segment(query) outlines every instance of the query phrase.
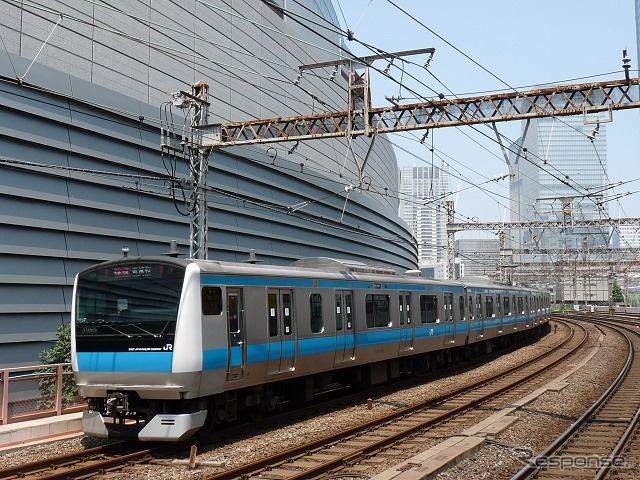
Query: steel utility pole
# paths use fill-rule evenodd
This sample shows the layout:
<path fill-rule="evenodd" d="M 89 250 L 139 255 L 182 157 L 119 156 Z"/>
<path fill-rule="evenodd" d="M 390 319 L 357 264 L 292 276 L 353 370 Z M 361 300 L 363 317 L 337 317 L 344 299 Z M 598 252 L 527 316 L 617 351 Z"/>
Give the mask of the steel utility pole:
<path fill-rule="evenodd" d="M 191 93 L 182 91 L 172 94 L 173 105 L 186 110 L 190 116 L 191 123 L 190 136 L 182 137 L 181 144 L 185 147 L 189 158 L 190 168 L 191 197 L 190 202 L 190 258 L 199 259 L 208 259 L 208 214 L 207 189 L 208 159 L 212 148 L 203 145 L 203 132 L 202 127 L 207 124 L 209 112 L 208 91 L 208 85 L 201 81 L 192 84 Z"/>

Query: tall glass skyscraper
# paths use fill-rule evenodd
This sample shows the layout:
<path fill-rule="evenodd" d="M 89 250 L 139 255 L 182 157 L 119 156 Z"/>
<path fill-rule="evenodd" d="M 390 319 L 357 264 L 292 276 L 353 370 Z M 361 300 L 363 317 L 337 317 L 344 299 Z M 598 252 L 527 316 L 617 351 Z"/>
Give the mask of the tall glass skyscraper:
<path fill-rule="evenodd" d="M 607 167 L 606 136 L 606 124 L 585 124 L 582 115 L 557 118 L 551 117 L 532 120 L 525 134 L 525 125 L 523 121 L 523 135 L 512 149 L 510 162 L 514 176 L 511 185 L 511 218 L 516 221 L 563 221 L 562 228 L 523 229 L 511 232 L 511 248 L 580 248 L 586 235 L 590 246 L 608 244 L 608 229 L 580 229 L 573 226 L 575 220 L 607 218 L 608 214 L 606 201 Z M 519 157 L 516 154 L 518 144 L 522 146 Z"/>
<path fill-rule="evenodd" d="M 400 175 L 400 189 L 401 193 L 400 210 L 400 216 L 412 229 L 416 238 L 418 246 L 418 256 L 420 264 L 446 261 L 446 245 L 447 240 L 446 227 L 447 217 L 445 207 L 445 203 L 450 197 L 449 173 L 447 167 L 415 166 L 401 168 Z"/>

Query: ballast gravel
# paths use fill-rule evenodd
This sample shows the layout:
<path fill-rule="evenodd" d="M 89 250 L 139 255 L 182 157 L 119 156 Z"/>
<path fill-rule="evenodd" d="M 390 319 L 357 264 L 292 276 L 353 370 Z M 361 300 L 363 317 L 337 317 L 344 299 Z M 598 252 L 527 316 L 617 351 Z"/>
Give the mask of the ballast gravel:
<path fill-rule="evenodd" d="M 509 478 L 521 468 L 532 454 L 542 449 L 588 408 L 616 375 L 623 360 L 624 344 L 617 335 L 608 335 L 599 348 L 599 352 L 584 367 L 568 378 L 569 386 L 560 391 L 546 393 L 517 412 L 519 421 L 494 441 L 490 442 L 477 454 L 438 475 L 437 479 L 492 479 Z M 256 460 L 274 452 L 293 447 L 374 419 L 424 400 L 446 393 L 515 365 L 525 362 L 555 343 L 563 328 L 559 327 L 556 334 L 552 325 L 550 333 L 536 342 L 477 367 L 444 378 L 428 380 L 421 385 L 387 394 L 373 400 L 373 409 L 368 409 L 366 402 L 266 431 L 239 439 L 230 439 L 198 452 L 198 461 L 219 461 L 230 467 Z M 0 469 L 95 447 L 108 441 L 81 436 L 7 451 L 0 451 Z M 127 480 L 157 479 L 176 480 L 204 478 L 219 469 L 212 467 L 200 467 L 192 471 L 182 465 L 170 466 L 150 465 L 146 468 L 120 473 L 118 477 Z M 365 474 L 373 476 L 405 458 L 389 459 L 388 464 L 378 465 Z"/>

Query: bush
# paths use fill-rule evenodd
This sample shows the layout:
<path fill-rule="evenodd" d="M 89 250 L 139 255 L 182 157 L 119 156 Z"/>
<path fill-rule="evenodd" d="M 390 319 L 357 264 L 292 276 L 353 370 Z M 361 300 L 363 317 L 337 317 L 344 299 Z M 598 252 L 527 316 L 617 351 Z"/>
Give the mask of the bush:
<path fill-rule="evenodd" d="M 39 359 L 43 365 L 62 363 L 69 363 L 71 360 L 71 336 L 70 325 L 63 324 L 56 330 L 57 340 L 54 346 L 50 349 L 42 351 L 39 355 Z M 56 368 L 43 368 L 38 372 L 52 375 L 39 378 L 37 382 L 41 397 L 38 403 L 38 408 L 45 409 L 55 408 L 56 388 Z M 63 376 L 62 397 L 62 406 L 66 406 L 75 402 L 78 396 L 78 392 L 74 377 L 72 376 Z M 71 372 L 71 367 L 69 366 L 64 368 L 63 372 Z"/>

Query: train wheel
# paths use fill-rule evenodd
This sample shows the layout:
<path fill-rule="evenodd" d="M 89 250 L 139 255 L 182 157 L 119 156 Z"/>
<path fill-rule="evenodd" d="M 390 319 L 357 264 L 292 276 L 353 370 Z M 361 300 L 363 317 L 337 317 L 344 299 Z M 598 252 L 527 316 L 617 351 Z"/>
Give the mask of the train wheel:
<path fill-rule="evenodd" d="M 202 427 L 198 431 L 198 435 L 202 436 L 206 436 L 210 435 L 213 431 L 216 423 L 215 418 L 215 402 L 209 401 L 207 403 L 207 415 L 204 423 Z"/>

